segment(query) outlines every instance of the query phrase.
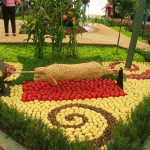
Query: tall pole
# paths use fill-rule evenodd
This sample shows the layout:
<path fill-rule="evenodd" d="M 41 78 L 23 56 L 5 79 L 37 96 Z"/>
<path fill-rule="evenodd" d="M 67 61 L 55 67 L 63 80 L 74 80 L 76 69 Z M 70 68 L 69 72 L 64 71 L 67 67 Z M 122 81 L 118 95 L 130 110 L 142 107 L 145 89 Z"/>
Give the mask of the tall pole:
<path fill-rule="evenodd" d="M 131 68 L 132 63 L 133 59 L 136 46 L 139 32 L 141 27 L 142 21 L 143 16 L 145 7 L 146 5 L 146 0 L 139 0 L 138 5 L 137 11 L 135 17 L 135 19 L 133 23 L 133 30 L 131 39 L 130 43 L 127 57 L 126 61 L 125 68 Z"/>

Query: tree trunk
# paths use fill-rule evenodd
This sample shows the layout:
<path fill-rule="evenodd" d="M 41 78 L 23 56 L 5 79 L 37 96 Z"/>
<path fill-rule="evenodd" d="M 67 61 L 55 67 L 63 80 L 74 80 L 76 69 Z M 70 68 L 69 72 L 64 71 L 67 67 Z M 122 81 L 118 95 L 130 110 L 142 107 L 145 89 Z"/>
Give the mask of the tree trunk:
<path fill-rule="evenodd" d="M 123 18 L 121 18 L 120 26 L 119 30 L 119 34 L 117 43 L 117 47 L 116 54 L 118 54 L 119 48 L 119 44 L 120 40 L 121 30 Z"/>
<path fill-rule="evenodd" d="M 141 27 L 142 19 L 144 12 L 144 11 L 146 4 L 146 0 L 139 0 L 138 5 L 137 11 L 135 17 L 135 19 L 133 25 L 133 31 L 130 43 L 127 57 L 125 67 L 127 68 L 131 68 L 132 63 L 133 59 L 136 46 L 139 32 Z"/>
<path fill-rule="evenodd" d="M 114 2 L 113 5 L 113 18 L 117 17 L 114 15 L 116 15 L 115 8 L 116 6 Z"/>

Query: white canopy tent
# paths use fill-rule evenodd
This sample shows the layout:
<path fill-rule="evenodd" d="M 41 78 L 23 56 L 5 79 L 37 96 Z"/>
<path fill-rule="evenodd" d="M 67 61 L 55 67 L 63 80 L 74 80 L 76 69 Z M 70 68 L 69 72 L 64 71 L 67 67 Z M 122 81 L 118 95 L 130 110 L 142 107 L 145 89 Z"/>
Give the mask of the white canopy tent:
<path fill-rule="evenodd" d="M 105 14 L 105 8 L 103 11 L 102 8 L 104 8 L 107 2 L 107 0 L 90 0 L 90 2 L 87 7 L 86 11 L 86 15 L 92 17 L 100 16 L 104 16 Z"/>

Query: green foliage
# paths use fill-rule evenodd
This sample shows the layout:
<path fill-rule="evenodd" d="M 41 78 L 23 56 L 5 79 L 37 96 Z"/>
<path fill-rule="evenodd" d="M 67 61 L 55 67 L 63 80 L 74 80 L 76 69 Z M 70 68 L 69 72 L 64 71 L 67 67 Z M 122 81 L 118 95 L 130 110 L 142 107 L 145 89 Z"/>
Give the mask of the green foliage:
<path fill-rule="evenodd" d="M 123 29 L 122 27 L 121 33 L 131 38 L 132 34 L 132 28 L 130 27 L 126 28 L 125 26 Z M 147 41 L 142 39 L 141 34 L 139 34 L 138 40 L 142 42 L 147 43 Z M 111 28 L 117 31 L 119 31 L 119 27 L 118 26 L 115 26 L 111 27 Z M 140 33 L 141 33 L 141 32 L 140 31 Z"/>
<path fill-rule="evenodd" d="M 78 63 L 92 61 L 100 61 L 98 62 L 107 61 L 117 61 L 122 60 L 120 61 L 126 60 L 127 52 L 127 50 L 122 48 L 120 48 L 121 50 L 119 54 L 118 55 L 114 55 L 115 50 L 115 46 L 108 47 L 106 46 L 81 46 L 83 45 L 78 46 L 78 52 L 79 58 L 75 59 L 69 58 L 70 57 L 65 57 L 61 59 L 52 58 L 51 53 L 52 50 L 51 50 L 50 46 L 45 46 L 45 51 L 44 56 L 45 54 L 45 59 L 43 60 L 34 60 L 34 54 L 33 49 L 34 51 L 34 47 L 31 43 L 31 45 L 28 45 L 28 49 L 26 49 L 26 45 L 5 44 L 1 44 L 0 47 L 1 56 L 0 54 L 0 60 L 15 62 L 21 61 L 19 62 L 23 63 L 26 67 L 27 64 L 28 70 L 33 69 L 31 66 L 41 66 L 54 63 Z M 136 52 L 135 54 L 134 61 L 138 61 L 143 62 L 145 61 L 144 57 L 140 55 Z M 67 50 L 67 49 L 64 45 L 66 52 Z M 31 61 L 31 65 L 30 63 Z"/>
<path fill-rule="evenodd" d="M 15 140 L 19 142 L 25 146 L 29 149 L 44 150 L 70 150 L 81 150 L 85 149 L 88 150 L 92 150 L 92 148 L 91 144 L 85 141 L 86 142 L 81 142 L 77 140 L 72 142 L 69 142 L 68 136 L 67 138 L 60 129 L 56 128 L 50 128 L 41 121 L 43 120 L 31 119 L 30 117 L 24 116 L 24 114 L 17 111 L 13 106 L 9 106 L 0 100 L 0 126 L 5 128 L 6 129 L 7 129 L 9 135 L 13 137 Z"/>
<path fill-rule="evenodd" d="M 107 78 L 112 78 L 110 79 L 117 80 L 118 79 L 118 75 L 112 74 L 106 74 L 108 75 L 104 75 L 100 78 L 104 79 Z M 123 80 L 126 81 L 126 79 L 127 78 L 123 77 Z"/>
<path fill-rule="evenodd" d="M 86 46 L 82 47 L 79 47 L 79 53 L 80 59 L 83 58 L 88 58 L 86 57 L 92 56 L 92 58 L 98 58 L 96 59 L 100 62 L 105 61 L 115 61 L 124 60 L 125 62 L 127 54 L 128 51 L 122 48 L 120 48 L 120 53 L 119 53 L 116 55 L 115 53 L 116 47 L 107 47 L 91 46 Z M 144 62 L 145 60 L 143 56 L 142 57 L 137 53 L 135 53 L 134 60 L 135 61 Z"/>
<path fill-rule="evenodd" d="M 70 145 L 70 146 L 69 150 L 95 150 L 95 148 L 92 148 L 90 144 L 86 141 L 82 142 L 79 142 L 77 138 L 76 140 L 71 142 Z M 77 146 L 77 144 L 78 144 L 78 145 Z"/>
<path fill-rule="evenodd" d="M 27 22 L 25 24 L 28 31 L 28 38 L 26 39 L 27 43 L 28 43 L 30 39 L 32 39 L 35 46 L 35 58 L 43 58 L 43 54 L 45 39 L 44 35 L 46 34 L 47 26 L 46 22 L 45 21 L 46 17 L 45 13 L 44 8 L 47 3 L 48 2 L 46 2 L 39 0 L 35 0 L 37 1 L 33 1 L 33 4 L 29 12 L 29 17 L 28 15 Z"/>
<path fill-rule="evenodd" d="M 50 148 L 55 150 L 60 149 L 68 149 L 69 145 L 68 146 L 69 141 L 67 137 L 65 136 L 64 135 L 61 130 L 56 128 L 55 130 L 54 128 L 52 129 L 48 128 L 41 120 L 31 120 L 31 122 L 32 123 L 28 124 L 25 134 L 25 137 L 24 142 L 25 140 L 25 145 L 34 149 L 46 149 L 44 150 L 50 149 Z"/>
<path fill-rule="evenodd" d="M 122 17 L 130 16 L 131 14 L 135 12 L 136 5 L 137 1 L 135 0 L 120 0 L 116 1 L 118 2 L 118 7 L 117 8 L 119 12 L 119 13 L 121 16 Z"/>
<path fill-rule="evenodd" d="M 91 17 L 93 18 L 89 17 L 88 20 L 90 22 L 94 23 L 98 23 L 103 24 L 107 26 L 111 26 L 111 20 L 107 18 L 102 19 L 98 17 L 93 17 L 95 18 Z"/>
<path fill-rule="evenodd" d="M 11 107 L 13 108 L 9 108 L 7 105 L 3 105 L 1 101 L 0 102 L 1 107 L 0 112 L 0 124 L 4 126 L 2 127 L 9 128 L 8 132 L 9 131 L 8 135 L 9 134 L 11 134 L 11 136 L 15 139 L 20 142 L 23 142 L 20 140 L 20 136 L 21 137 L 25 135 L 23 134 L 27 127 L 26 126 L 25 124 L 24 126 L 24 117 L 23 113 L 18 113 L 15 108 Z M 18 130 L 19 129 L 21 130 Z"/>
<path fill-rule="evenodd" d="M 150 40 L 150 30 L 144 30 L 143 37 L 144 38 L 149 38 Z"/>
<path fill-rule="evenodd" d="M 146 97 L 131 113 L 128 118 L 127 122 L 125 124 L 124 122 L 120 120 L 118 123 L 118 124 L 114 129 L 112 137 L 110 141 L 108 141 L 107 146 L 108 150 L 127 150 L 131 149 L 132 150 L 136 150 L 141 149 L 141 146 L 148 136 L 149 136 L 150 132 L 150 127 L 149 129 L 150 123 L 150 97 Z"/>
<path fill-rule="evenodd" d="M 107 74 L 109 75 L 104 75 L 100 78 L 103 78 L 101 79 L 110 78 L 114 80 L 117 80 L 118 76 L 114 74 Z"/>
<path fill-rule="evenodd" d="M 134 109 L 136 110 L 132 110 L 131 115 L 129 118 L 129 123 L 130 125 L 135 127 L 137 129 L 137 133 L 136 133 L 139 138 L 140 136 L 140 144 L 143 144 L 145 140 L 146 140 L 150 133 L 150 97 L 147 97 L 143 99 L 145 100 L 141 102 L 140 105 L 139 105 Z"/>
<path fill-rule="evenodd" d="M 110 0 L 110 2 L 114 5 L 118 5 L 119 1 L 120 0 Z"/>
<path fill-rule="evenodd" d="M 113 133 L 112 138 L 108 143 L 107 146 L 108 150 L 128 150 L 130 149 L 135 150 L 140 149 L 139 141 L 137 139 L 136 128 L 124 123 L 121 121 L 119 121 L 117 126 Z"/>
<path fill-rule="evenodd" d="M 136 53 L 137 53 L 143 56 L 144 58 L 145 56 L 145 61 L 148 62 L 150 62 L 150 51 L 144 51 L 140 49 L 136 49 L 135 52 Z"/>
<path fill-rule="evenodd" d="M 63 57 L 64 54 L 65 56 L 63 45 L 63 40 L 66 36 L 66 32 L 68 29 L 72 31 L 69 35 L 69 39 L 67 55 L 74 57 L 78 56 L 77 55 L 77 44 L 76 35 L 77 35 L 76 31 L 79 27 L 80 18 L 81 14 L 81 0 L 77 0 L 73 1 L 69 0 L 61 0 L 57 1 L 55 0 L 51 1 L 47 0 L 35 0 L 37 1 L 33 1 L 32 7 L 30 9 L 29 14 L 26 25 L 28 32 L 28 37 L 27 41 L 28 43 L 31 38 L 35 44 L 35 57 L 38 58 L 42 58 L 43 56 L 44 46 L 45 42 L 45 38 L 49 38 L 51 40 L 52 44 L 52 53 L 53 57 Z"/>
<path fill-rule="evenodd" d="M 146 8 L 149 9 L 150 9 L 150 1 L 148 0 L 146 2 Z"/>

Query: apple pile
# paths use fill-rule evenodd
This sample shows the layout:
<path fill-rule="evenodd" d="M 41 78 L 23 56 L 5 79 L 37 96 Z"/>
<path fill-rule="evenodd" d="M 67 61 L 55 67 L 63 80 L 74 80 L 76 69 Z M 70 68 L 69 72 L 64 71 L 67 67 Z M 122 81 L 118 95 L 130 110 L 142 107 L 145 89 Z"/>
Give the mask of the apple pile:
<path fill-rule="evenodd" d="M 23 90 L 22 101 L 26 102 L 36 100 L 36 99 L 41 100 L 57 100 L 67 100 L 80 99 L 84 100 L 86 98 L 97 98 L 99 97 L 106 98 L 110 96 L 117 97 L 121 96 L 125 96 L 127 94 L 111 79 L 89 79 L 87 80 L 76 80 L 60 81 L 59 80 L 58 85 L 54 85 L 53 83 L 49 82 L 35 81 L 37 82 L 28 82 L 24 81 L 23 84 Z"/>
<path fill-rule="evenodd" d="M 117 122 L 116 120 L 111 114 L 104 110 L 100 108 L 98 108 L 91 106 L 83 104 L 79 104 L 78 103 L 74 104 L 68 104 L 58 107 L 54 109 L 48 114 L 48 118 L 52 124 L 53 126 L 57 126 L 61 127 L 70 138 L 70 140 L 75 140 L 76 136 L 77 138 L 78 136 L 79 140 L 85 140 L 85 137 L 92 142 L 93 146 L 99 146 L 99 147 L 104 145 L 107 139 L 108 140 L 110 138 L 112 129 L 116 123 Z M 65 109 L 69 111 L 64 111 Z"/>

